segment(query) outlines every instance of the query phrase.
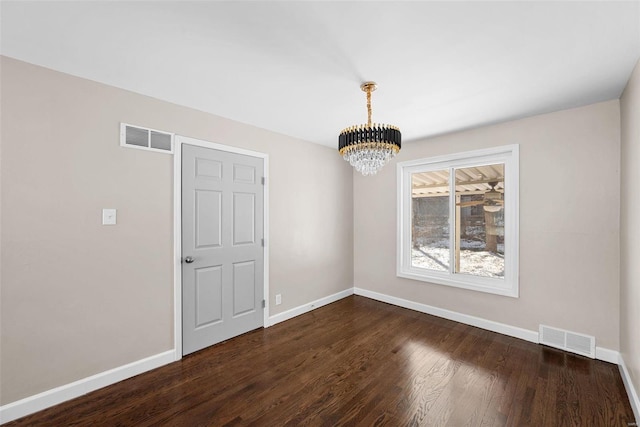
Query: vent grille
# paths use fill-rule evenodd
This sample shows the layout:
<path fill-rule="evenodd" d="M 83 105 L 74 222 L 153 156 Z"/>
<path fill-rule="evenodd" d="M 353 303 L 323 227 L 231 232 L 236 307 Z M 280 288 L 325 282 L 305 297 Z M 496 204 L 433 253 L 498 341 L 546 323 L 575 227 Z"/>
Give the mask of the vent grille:
<path fill-rule="evenodd" d="M 120 145 L 125 147 L 132 148 L 143 149 L 153 151 L 168 153 L 173 153 L 173 134 L 157 130 L 121 123 L 120 138 Z"/>
<path fill-rule="evenodd" d="M 557 328 L 553 328 L 545 325 L 540 325 L 539 335 L 540 337 L 540 343 L 545 345 L 593 358 L 595 358 L 595 337 L 577 333 Z"/>

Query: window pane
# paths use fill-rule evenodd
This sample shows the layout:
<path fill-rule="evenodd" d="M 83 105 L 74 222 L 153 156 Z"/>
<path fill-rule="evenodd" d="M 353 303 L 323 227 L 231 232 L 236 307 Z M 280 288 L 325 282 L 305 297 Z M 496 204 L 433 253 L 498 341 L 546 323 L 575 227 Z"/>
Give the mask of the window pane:
<path fill-rule="evenodd" d="M 504 164 L 495 164 L 491 165 L 456 169 L 456 222 L 455 226 L 456 234 L 456 258 L 455 272 L 485 277 L 504 278 Z"/>
<path fill-rule="evenodd" d="M 440 271 L 449 271 L 450 257 L 449 208 L 449 170 L 426 172 L 412 174 L 412 247 L 411 266 Z"/>

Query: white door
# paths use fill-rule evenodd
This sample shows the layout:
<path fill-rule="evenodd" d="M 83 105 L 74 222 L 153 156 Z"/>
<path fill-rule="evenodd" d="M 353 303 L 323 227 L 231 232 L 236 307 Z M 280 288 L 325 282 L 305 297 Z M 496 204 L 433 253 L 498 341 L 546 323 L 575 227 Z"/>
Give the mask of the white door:
<path fill-rule="evenodd" d="M 263 282 L 264 261 L 263 238 L 264 193 L 263 180 L 264 160 L 261 158 L 183 144 L 182 151 L 182 302 L 183 355 L 187 354 L 263 326 L 264 287 Z"/>

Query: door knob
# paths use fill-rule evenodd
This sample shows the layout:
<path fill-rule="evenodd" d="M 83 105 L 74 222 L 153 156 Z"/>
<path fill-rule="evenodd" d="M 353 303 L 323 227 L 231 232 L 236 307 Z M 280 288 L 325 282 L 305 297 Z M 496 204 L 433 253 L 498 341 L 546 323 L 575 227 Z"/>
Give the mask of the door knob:
<path fill-rule="evenodd" d="M 190 256 L 188 256 L 185 258 L 185 262 L 188 263 L 192 263 L 194 262 L 194 258 Z"/>

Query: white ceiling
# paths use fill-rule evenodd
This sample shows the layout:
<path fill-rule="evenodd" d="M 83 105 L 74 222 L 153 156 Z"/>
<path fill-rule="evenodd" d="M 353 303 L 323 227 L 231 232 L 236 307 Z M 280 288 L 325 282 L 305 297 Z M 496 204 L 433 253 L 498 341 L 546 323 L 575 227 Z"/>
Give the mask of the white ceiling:
<path fill-rule="evenodd" d="M 380 87 L 373 95 L 373 120 L 400 126 L 405 142 L 466 128 L 618 98 L 640 54 L 640 2 L 363 2 L 266 1 L 256 2 L 170 1 L 160 2 L 1 2 L 1 54 L 14 58 L 194 108 L 335 148 L 339 131 L 346 126 L 366 122 L 365 96 L 358 87 L 363 80 L 375 80 Z"/>

